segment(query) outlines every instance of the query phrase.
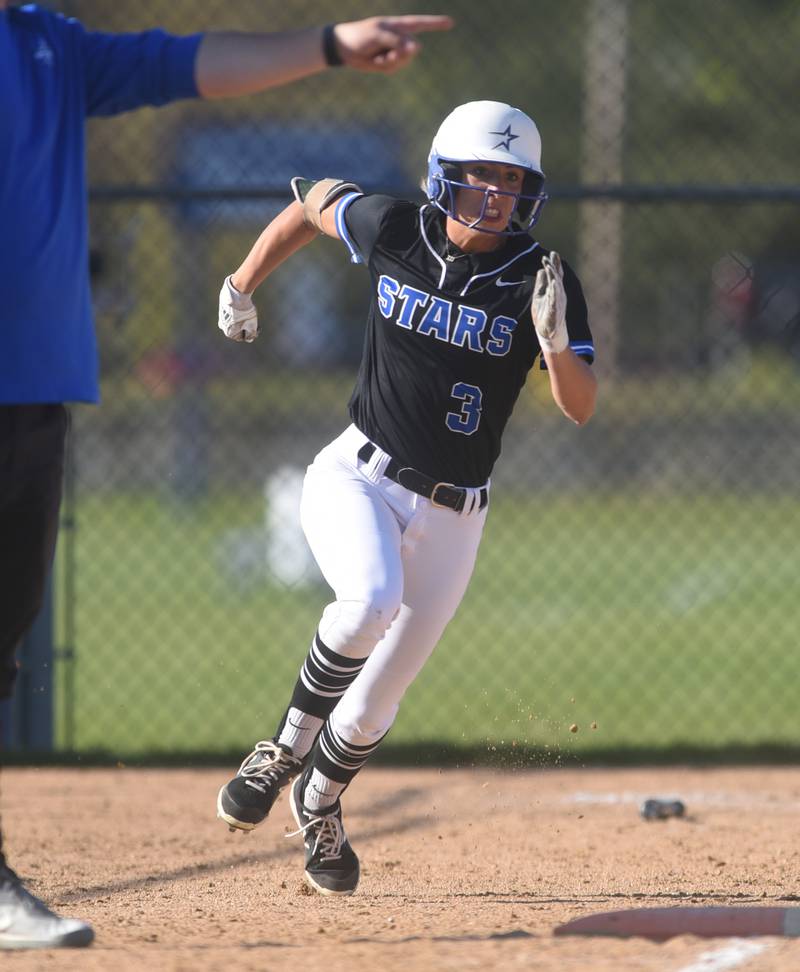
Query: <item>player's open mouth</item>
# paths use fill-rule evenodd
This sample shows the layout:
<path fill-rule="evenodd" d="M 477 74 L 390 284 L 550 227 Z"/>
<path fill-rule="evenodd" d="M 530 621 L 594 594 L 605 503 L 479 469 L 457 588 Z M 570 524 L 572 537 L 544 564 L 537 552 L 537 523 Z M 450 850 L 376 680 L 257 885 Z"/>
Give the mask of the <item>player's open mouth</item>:
<path fill-rule="evenodd" d="M 468 226 L 479 230 L 487 226 L 496 227 L 504 226 L 508 221 L 509 217 L 500 208 L 493 206 L 487 206 L 484 210 L 473 216 L 469 217 L 465 214 L 461 215 L 460 219 Z"/>
<path fill-rule="evenodd" d="M 502 214 L 500 210 L 493 207 L 487 207 L 481 218 L 481 221 L 485 221 L 488 220 L 493 221 L 502 218 Z"/>

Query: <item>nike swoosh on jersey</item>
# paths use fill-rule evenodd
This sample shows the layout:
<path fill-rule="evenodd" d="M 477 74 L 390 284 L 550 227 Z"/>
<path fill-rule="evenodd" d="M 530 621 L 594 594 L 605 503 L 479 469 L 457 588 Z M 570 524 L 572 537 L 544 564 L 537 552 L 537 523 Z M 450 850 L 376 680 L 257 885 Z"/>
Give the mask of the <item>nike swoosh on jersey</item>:
<path fill-rule="evenodd" d="M 499 287 L 504 286 L 517 286 L 522 285 L 526 282 L 523 280 L 506 281 L 499 277 L 495 281 L 495 285 Z"/>

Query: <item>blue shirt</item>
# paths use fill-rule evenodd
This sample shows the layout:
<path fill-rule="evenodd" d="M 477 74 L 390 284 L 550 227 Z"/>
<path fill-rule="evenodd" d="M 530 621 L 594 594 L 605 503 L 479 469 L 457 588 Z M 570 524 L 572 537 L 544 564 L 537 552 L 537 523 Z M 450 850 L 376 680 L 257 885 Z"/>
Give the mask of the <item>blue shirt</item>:
<path fill-rule="evenodd" d="M 91 306 L 88 267 L 87 192 L 85 172 L 85 119 L 90 116 L 111 115 L 146 105 L 157 106 L 178 98 L 198 96 L 193 70 L 201 35 L 174 37 L 159 30 L 117 35 L 89 32 L 77 21 L 30 6 L 0 11 L 0 403 L 13 404 L 99 400 L 97 351 Z"/>

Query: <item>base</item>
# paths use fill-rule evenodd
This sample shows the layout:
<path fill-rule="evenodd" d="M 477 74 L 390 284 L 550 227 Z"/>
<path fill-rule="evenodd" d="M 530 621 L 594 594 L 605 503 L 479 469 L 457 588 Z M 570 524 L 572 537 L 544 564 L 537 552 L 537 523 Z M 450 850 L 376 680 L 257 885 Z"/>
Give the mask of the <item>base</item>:
<path fill-rule="evenodd" d="M 675 936 L 692 935 L 703 937 L 734 937 L 767 936 L 800 937 L 800 907 L 767 907 L 733 906 L 729 907 L 686 907 L 644 908 L 594 914 L 575 919 L 554 928 L 554 935 L 593 935 L 619 937 L 642 937 L 657 941 L 664 941 Z"/>

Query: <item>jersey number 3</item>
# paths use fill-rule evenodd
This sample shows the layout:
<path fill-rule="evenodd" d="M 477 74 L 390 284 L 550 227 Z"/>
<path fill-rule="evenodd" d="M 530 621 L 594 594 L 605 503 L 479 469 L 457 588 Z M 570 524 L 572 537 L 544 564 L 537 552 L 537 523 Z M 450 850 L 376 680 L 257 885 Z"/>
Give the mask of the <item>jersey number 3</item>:
<path fill-rule="evenodd" d="M 446 416 L 446 425 L 451 431 L 467 435 L 473 434 L 478 429 L 482 407 L 482 390 L 476 386 L 459 382 L 452 387 L 451 396 L 461 402 L 459 411 L 448 412 Z"/>

